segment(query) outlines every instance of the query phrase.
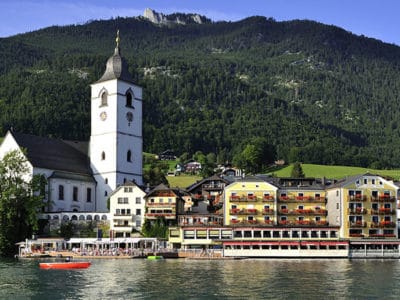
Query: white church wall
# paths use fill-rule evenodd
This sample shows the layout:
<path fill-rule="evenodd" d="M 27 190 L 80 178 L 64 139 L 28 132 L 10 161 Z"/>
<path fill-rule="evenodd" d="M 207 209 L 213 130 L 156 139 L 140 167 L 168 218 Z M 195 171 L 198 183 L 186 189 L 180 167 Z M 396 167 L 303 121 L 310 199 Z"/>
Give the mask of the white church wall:
<path fill-rule="evenodd" d="M 96 210 L 95 203 L 95 197 L 96 187 L 95 183 L 82 181 L 58 178 L 49 178 L 49 184 L 50 188 L 49 191 L 49 195 L 51 203 L 50 210 L 51 212 L 70 211 L 76 211 L 83 212 L 94 211 Z M 87 198 L 88 188 L 91 190 L 90 195 L 90 203 Z M 76 200 L 74 200 L 74 188 L 77 188 Z M 62 185 L 63 193 L 59 193 L 59 187 Z"/>

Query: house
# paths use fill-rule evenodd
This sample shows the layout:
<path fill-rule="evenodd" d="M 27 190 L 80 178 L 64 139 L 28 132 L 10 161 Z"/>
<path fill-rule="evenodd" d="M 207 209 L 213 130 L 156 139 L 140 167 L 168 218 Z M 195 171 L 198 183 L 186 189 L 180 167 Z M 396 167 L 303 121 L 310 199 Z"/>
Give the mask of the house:
<path fill-rule="evenodd" d="M 187 193 L 179 189 L 173 189 L 168 187 L 161 183 L 148 193 L 145 197 L 145 218 L 151 221 L 154 221 L 158 218 L 164 218 L 168 225 L 175 225 L 177 221 L 178 214 L 182 214 L 184 211 L 184 207 L 185 201 L 183 200 L 183 196 L 187 196 Z"/>
<path fill-rule="evenodd" d="M 110 229 L 113 237 L 131 237 L 131 232 L 140 231 L 144 222 L 145 212 L 145 202 L 144 198 L 146 194 L 139 186 L 132 182 L 126 182 L 117 188 L 110 196 L 110 212 L 111 216 L 110 225 Z"/>
<path fill-rule="evenodd" d="M 333 225 L 340 226 L 340 236 L 343 238 L 357 239 L 362 238 L 398 238 L 397 225 L 397 202 L 399 187 L 393 181 L 385 179 L 378 175 L 367 173 L 366 174 L 347 177 L 327 187 L 326 195 L 329 200 L 327 206 L 329 212 L 328 217 L 329 224 Z"/>
<path fill-rule="evenodd" d="M 169 149 L 162 152 L 163 153 L 158 154 L 158 158 L 161 160 L 176 160 L 177 158 L 173 150 Z"/>
<path fill-rule="evenodd" d="M 222 207 L 222 195 L 225 187 L 228 183 L 228 181 L 216 175 L 212 176 L 204 179 L 197 182 L 186 188 L 186 190 L 191 196 L 193 204 L 191 211 L 199 213 L 203 213 L 214 212 Z"/>

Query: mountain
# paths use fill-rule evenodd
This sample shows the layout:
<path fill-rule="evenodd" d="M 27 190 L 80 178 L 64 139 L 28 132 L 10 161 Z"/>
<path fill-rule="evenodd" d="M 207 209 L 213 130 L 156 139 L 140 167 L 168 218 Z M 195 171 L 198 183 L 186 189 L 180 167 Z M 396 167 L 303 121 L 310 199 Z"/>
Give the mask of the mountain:
<path fill-rule="evenodd" d="M 201 22 L 194 21 L 192 14 L 155 15 L 161 20 L 168 20 L 166 26 L 146 17 L 121 18 L 91 21 L 84 25 L 56 26 L 7 38 L 0 39 L 1 60 L 0 65 L 0 134 L 4 134 L 8 128 L 28 133 L 73 139 L 88 140 L 90 132 L 90 84 L 98 79 L 104 71 L 106 59 L 114 52 L 116 30 L 120 29 L 122 54 L 127 60 L 134 78 L 144 89 L 144 151 L 158 153 L 166 149 L 173 149 L 177 154 L 197 152 L 215 153 L 220 162 L 238 158 L 247 145 L 261 144 L 268 148 L 265 158 L 268 162 L 277 159 L 310 163 L 352 165 L 375 168 L 387 168 L 400 167 L 400 113 L 399 106 L 400 84 L 400 47 L 373 39 L 355 35 L 340 28 L 311 21 L 299 20 L 278 22 L 271 18 L 256 16 L 234 22 L 213 22 L 200 16 Z"/>

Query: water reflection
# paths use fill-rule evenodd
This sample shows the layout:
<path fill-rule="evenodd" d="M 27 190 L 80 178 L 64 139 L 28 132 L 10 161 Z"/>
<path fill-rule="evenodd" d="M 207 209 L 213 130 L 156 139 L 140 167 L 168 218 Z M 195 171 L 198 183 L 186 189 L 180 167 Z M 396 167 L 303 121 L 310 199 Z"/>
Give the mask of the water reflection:
<path fill-rule="evenodd" d="M 396 283 L 400 281 L 400 265 L 398 260 L 316 260 L 270 260 L 264 259 L 201 261 L 180 259 L 176 260 L 150 261 L 144 260 L 116 259 L 114 260 L 93 260 L 91 268 L 84 270 L 39 270 L 37 261 L 0 261 L 0 299 L 18 298 L 41 299 L 206 299 L 248 299 L 318 299 L 322 298 L 349 299 L 365 298 L 372 299 L 400 299 L 400 293 Z"/>

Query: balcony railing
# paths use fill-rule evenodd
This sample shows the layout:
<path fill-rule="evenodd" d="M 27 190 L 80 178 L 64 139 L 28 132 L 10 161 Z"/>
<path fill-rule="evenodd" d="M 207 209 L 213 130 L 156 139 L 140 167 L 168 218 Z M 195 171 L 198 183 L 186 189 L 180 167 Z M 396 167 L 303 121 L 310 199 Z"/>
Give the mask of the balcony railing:
<path fill-rule="evenodd" d="M 347 198 L 348 201 L 358 202 L 359 201 L 365 201 L 367 200 L 367 196 L 365 195 L 359 194 L 355 194 L 357 195 L 348 195 Z"/>
<path fill-rule="evenodd" d="M 392 214 L 396 214 L 396 210 L 394 210 L 390 208 L 379 208 L 377 212 L 379 214 L 384 215 L 384 214 L 388 215 Z"/>
<path fill-rule="evenodd" d="M 306 196 L 279 196 L 278 199 L 279 201 L 284 202 L 293 202 L 312 203 L 324 203 L 326 202 L 326 198 L 324 197 L 318 196 L 320 197 Z"/>
<path fill-rule="evenodd" d="M 382 195 L 378 196 L 371 196 L 371 199 L 369 199 L 373 202 L 394 202 L 396 201 L 396 197 L 395 197 L 388 195 Z"/>
<path fill-rule="evenodd" d="M 174 202 L 165 202 L 167 203 L 161 202 L 163 203 L 155 202 L 149 202 L 145 204 L 148 206 L 168 206 L 175 207 L 176 203 Z"/>
<path fill-rule="evenodd" d="M 264 202 L 274 201 L 274 196 L 270 195 L 264 195 L 262 199 L 263 203 Z"/>
<path fill-rule="evenodd" d="M 362 214 L 366 214 L 367 212 L 368 211 L 364 208 L 356 208 L 350 209 L 349 207 L 348 212 L 350 214 L 357 215 Z"/>
<path fill-rule="evenodd" d="M 366 225 L 367 225 L 365 221 L 357 221 L 355 222 L 349 222 L 349 227 L 352 228 L 359 228 L 366 227 Z"/>
<path fill-rule="evenodd" d="M 146 213 L 145 216 L 148 217 L 174 217 L 176 216 L 175 213 Z"/>

